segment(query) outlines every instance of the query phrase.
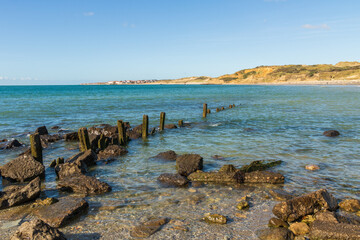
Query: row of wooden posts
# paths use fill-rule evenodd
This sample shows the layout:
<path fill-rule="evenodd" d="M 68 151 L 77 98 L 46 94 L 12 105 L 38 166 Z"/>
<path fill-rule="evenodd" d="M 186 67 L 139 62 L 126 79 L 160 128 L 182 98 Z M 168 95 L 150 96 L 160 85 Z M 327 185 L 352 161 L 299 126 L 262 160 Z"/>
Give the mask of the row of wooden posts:
<path fill-rule="evenodd" d="M 36 160 L 43 163 L 42 148 L 41 141 L 39 133 L 35 133 L 30 135 L 31 154 L 34 158 Z M 78 130 L 78 134 L 80 145 L 80 151 L 83 152 L 91 148 L 89 135 L 87 129 L 88 128 L 83 127 Z M 127 140 L 125 123 L 121 120 L 118 120 L 117 122 L 119 145 L 123 146 L 127 145 Z M 148 137 L 149 127 L 149 120 L 148 115 L 143 115 L 142 132 L 142 138 L 145 139 Z M 160 112 L 160 131 L 163 131 L 165 127 L 165 116 L 166 116 L 165 112 Z M 97 145 L 101 149 L 105 148 L 106 144 L 106 139 L 104 135 L 101 135 Z M 203 117 L 206 118 L 207 114 L 211 114 L 211 110 L 207 108 L 206 102 L 203 106 Z M 183 127 L 183 120 L 179 120 L 178 123 L 179 127 Z M 225 109 L 224 107 L 220 108 L 216 108 L 217 113 L 218 112 Z M 235 107 L 235 103 L 231 105 L 229 105 L 229 109 Z"/>
<path fill-rule="evenodd" d="M 203 105 L 203 118 L 206 118 L 208 113 L 209 115 L 211 112 L 210 108 L 209 110 L 207 105 L 205 102 Z M 216 108 L 216 112 L 221 112 L 219 111 L 225 110 L 225 107 L 220 107 L 222 108 Z M 230 106 L 229 104 L 229 109 L 234 108 L 235 106 L 235 104 L 231 104 Z"/>

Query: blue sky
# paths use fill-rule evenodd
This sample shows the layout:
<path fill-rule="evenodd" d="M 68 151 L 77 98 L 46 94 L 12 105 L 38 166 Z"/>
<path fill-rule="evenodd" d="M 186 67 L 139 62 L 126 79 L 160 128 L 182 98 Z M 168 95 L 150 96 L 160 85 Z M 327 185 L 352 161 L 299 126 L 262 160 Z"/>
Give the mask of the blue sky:
<path fill-rule="evenodd" d="M 360 1 L 356 0 L 112 0 L 51 0 L 0 0 L 0 85 L 15 84 L 73 84 L 102 81 L 150 79 L 164 79 L 203 75 L 215 77 L 247 68 L 265 65 L 335 63 L 339 61 L 360 61 Z"/>

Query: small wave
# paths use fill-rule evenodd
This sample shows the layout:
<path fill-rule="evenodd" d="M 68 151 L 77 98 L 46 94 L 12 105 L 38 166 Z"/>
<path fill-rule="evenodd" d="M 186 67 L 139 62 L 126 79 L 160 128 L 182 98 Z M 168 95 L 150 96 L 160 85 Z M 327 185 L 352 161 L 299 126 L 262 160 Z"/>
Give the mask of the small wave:
<path fill-rule="evenodd" d="M 222 125 L 221 123 L 213 123 L 215 124 L 211 124 L 208 126 L 214 127 Z"/>

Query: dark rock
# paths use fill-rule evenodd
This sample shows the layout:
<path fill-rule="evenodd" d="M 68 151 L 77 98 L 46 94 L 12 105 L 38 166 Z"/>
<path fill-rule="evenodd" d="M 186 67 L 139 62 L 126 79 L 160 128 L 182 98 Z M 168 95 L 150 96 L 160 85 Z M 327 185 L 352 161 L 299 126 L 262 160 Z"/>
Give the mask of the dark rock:
<path fill-rule="evenodd" d="M 94 177 L 87 176 L 80 174 L 76 174 L 78 175 L 67 176 L 66 178 L 62 178 L 58 183 L 58 189 L 62 190 L 63 191 L 68 191 L 77 193 L 92 194 L 100 194 L 104 193 L 109 192 L 111 191 L 111 187 L 106 183 L 100 181 Z"/>
<path fill-rule="evenodd" d="M 317 220 L 312 223 L 310 227 L 310 231 L 309 235 L 310 239 L 328 239 L 347 240 L 351 240 L 360 239 L 360 226 L 342 223 L 338 223 L 325 221 L 319 221 Z"/>
<path fill-rule="evenodd" d="M 83 199 L 79 198 L 67 197 L 59 198 L 59 202 L 53 204 L 48 206 L 43 207 L 33 212 L 35 215 L 46 223 L 53 227 L 61 227 L 71 220 L 85 212 L 88 208 L 88 203 Z"/>
<path fill-rule="evenodd" d="M 46 127 L 47 126 L 40 126 L 42 127 L 38 127 L 35 131 L 35 133 L 38 133 L 40 135 L 48 135 L 48 131 Z"/>
<path fill-rule="evenodd" d="M 55 142 L 60 140 L 63 138 L 58 134 L 54 134 L 52 135 L 40 135 L 41 143 L 43 148 L 44 148 L 48 147 L 49 143 Z"/>
<path fill-rule="evenodd" d="M 277 184 L 284 183 L 285 178 L 282 174 L 273 172 L 265 171 L 253 171 L 255 172 L 251 172 L 245 173 L 244 183 L 264 183 Z"/>
<path fill-rule="evenodd" d="M 50 128 L 52 129 L 59 129 L 61 127 L 57 126 L 53 126 L 53 127 Z"/>
<path fill-rule="evenodd" d="M 156 128 L 154 127 L 150 129 L 150 135 L 154 135 L 156 132 Z"/>
<path fill-rule="evenodd" d="M 74 155 L 65 161 L 66 162 L 72 163 L 73 162 L 78 162 L 76 163 L 83 162 L 87 166 L 91 166 L 96 165 L 96 163 L 97 159 L 98 159 L 96 154 L 93 150 L 89 149 L 87 151 L 80 153 Z"/>
<path fill-rule="evenodd" d="M 290 225 L 286 222 L 278 218 L 274 218 L 274 217 L 270 219 L 268 225 L 270 227 L 280 228 L 278 227 L 288 228 L 289 226 Z"/>
<path fill-rule="evenodd" d="M 10 149 L 16 147 L 20 147 L 23 145 L 17 140 L 15 139 L 6 144 L 5 149 Z"/>
<path fill-rule="evenodd" d="M 39 162 L 35 160 L 32 156 L 28 155 L 22 155 L 9 162 L 3 166 L 1 172 L 2 176 L 6 178 L 11 180 L 20 182 L 29 181 L 39 176 L 43 177 L 45 173 L 45 167 Z"/>
<path fill-rule="evenodd" d="M 150 236 L 159 230 L 160 230 L 160 228 L 168 222 L 168 219 L 166 218 L 163 218 L 159 219 L 153 220 L 137 225 L 139 226 L 135 226 L 130 233 L 130 236 L 134 238 L 146 238 Z"/>
<path fill-rule="evenodd" d="M 294 196 L 291 194 L 283 190 L 279 189 L 272 189 L 268 191 L 271 196 L 275 199 L 281 201 L 285 201 L 293 198 Z"/>
<path fill-rule="evenodd" d="M 170 150 L 171 151 L 162 152 L 153 157 L 153 158 L 164 159 L 162 160 L 176 161 L 177 155 L 174 151 Z"/>
<path fill-rule="evenodd" d="M 230 164 L 225 164 L 227 165 L 223 165 L 220 169 L 219 172 L 225 172 L 227 173 L 236 172 L 237 170 L 234 166 Z"/>
<path fill-rule="evenodd" d="M 25 222 L 22 224 L 11 238 L 10 240 L 24 240 L 28 239 L 41 240 L 66 240 L 64 234 L 55 228 L 52 227 L 45 223 L 41 220 L 40 219 L 36 219 L 29 222 Z"/>
<path fill-rule="evenodd" d="M 87 165 L 82 161 L 75 161 L 73 162 L 69 162 L 62 164 L 59 165 L 55 167 L 55 171 L 59 179 L 63 179 L 69 176 L 70 176 L 78 174 L 82 174 L 87 172 Z"/>
<path fill-rule="evenodd" d="M 179 174 L 185 176 L 187 176 L 197 170 L 201 170 L 203 167 L 203 159 L 200 155 L 196 154 L 183 154 L 185 155 L 181 155 L 176 158 L 176 168 Z"/>
<path fill-rule="evenodd" d="M 175 129 L 178 127 L 174 124 L 167 124 L 163 127 L 166 129 Z"/>
<path fill-rule="evenodd" d="M 99 135 L 99 137 L 102 133 L 105 137 L 114 138 L 118 138 L 118 130 L 117 126 L 113 126 L 108 124 L 102 124 L 98 125 L 91 127 L 88 129 L 88 133 L 91 135 Z"/>
<path fill-rule="evenodd" d="M 329 193 L 324 189 L 322 189 L 317 191 L 298 197 L 289 200 L 284 202 L 279 203 L 274 206 L 273 211 L 274 215 L 281 219 L 285 221 L 291 222 L 296 220 L 307 215 L 309 215 L 321 210 L 328 210 L 332 211 L 336 210 L 337 206 L 337 200 Z"/>
<path fill-rule="evenodd" d="M 159 181 L 166 184 L 176 186 L 184 186 L 188 183 L 188 179 L 186 177 L 179 175 L 181 174 L 176 174 L 164 173 L 166 174 L 161 174 L 158 178 Z"/>
<path fill-rule="evenodd" d="M 344 200 L 339 203 L 339 207 L 345 211 L 352 212 L 356 212 L 360 210 L 360 201 L 356 199 L 348 199 Z"/>
<path fill-rule="evenodd" d="M 242 171 L 245 172 L 249 172 L 266 170 L 266 169 L 280 165 L 283 162 L 280 160 L 261 160 L 257 161 L 254 161 L 247 165 L 245 165 L 239 169 Z"/>
<path fill-rule="evenodd" d="M 56 159 L 55 159 L 50 163 L 49 167 L 53 168 L 54 167 L 59 166 L 59 165 L 64 163 L 64 158 L 60 157 Z"/>
<path fill-rule="evenodd" d="M 323 135 L 329 137 L 335 137 L 340 135 L 340 133 L 336 130 L 328 130 L 324 132 L 323 131 Z"/>
<path fill-rule="evenodd" d="M 294 235 L 291 231 L 286 228 L 270 228 L 266 229 L 260 230 L 256 232 L 260 240 L 292 240 L 294 239 Z"/>
<path fill-rule="evenodd" d="M 188 177 L 189 180 L 197 182 L 206 182 L 227 183 L 243 183 L 244 181 L 244 173 L 239 170 L 238 170 L 234 172 L 204 172 L 198 171 L 191 173 Z"/>
<path fill-rule="evenodd" d="M 26 185 L 24 186 L 12 186 L 5 188 L 3 192 L 0 192 L 0 209 L 3 209 L 19 205 L 36 199 L 40 194 L 41 189 L 40 188 L 40 178 L 36 178 Z"/>
<path fill-rule="evenodd" d="M 9 140 L 5 139 L 1 139 L 3 140 L 0 140 L 0 142 L 7 142 Z"/>
<path fill-rule="evenodd" d="M 127 131 L 127 136 L 131 139 L 138 139 L 142 137 L 142 125 L 143 124 L 139 125 L 133 128 L 134 129 L 129 129 L 128 127 Z"/>
<path fill-rule="evenodd" d="M 213 155 L 212 158 L 216 160 L 224 160 L 225 158 L 223 156 L 217 155 Z"/>
<path fill-rule="evenodd" d="M 109 145 L 107 148 L 99 152 L 98 157 L 100 159 L 105 159 L 112 158 L 124 155 L 128 152 L 125 148 L 118 145 Z"/>
<path fill-rule="evenodd" d="M 65 141 L 79 141 L 79 137 L 77 132 L 69 132 L 71 133 L 66 133 L 64 136 Z"/>

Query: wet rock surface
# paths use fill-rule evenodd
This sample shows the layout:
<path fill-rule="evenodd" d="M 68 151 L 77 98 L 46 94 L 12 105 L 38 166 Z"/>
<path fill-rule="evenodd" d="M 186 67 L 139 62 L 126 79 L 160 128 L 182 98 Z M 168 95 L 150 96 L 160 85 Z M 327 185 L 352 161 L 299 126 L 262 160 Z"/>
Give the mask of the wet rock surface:
<path fill-rule="evenodd" d="M 79 141 L 79 137 L 77 132 L 69 132 L 71 133 L 66 133 L 64 136 L 65 141 Z"/>
<path fill-rule="evenodd" d="M 295 222 L 290 225 L 289 230 L 293 232 L 295 236 L 296 235 L 304 235 L 308 233 L 309 233 L 310 228 L 309 227 L 306 223 L 302 222 Z"/>
<path fill-rule="evenodd" d="M 97 157 L 96 153 L 91 149 L 90 149 L 86 151 L 85 152 L 76 154 L 71 157 L 65 161 L 71 163 L 75 162 L 79 165 L 81 165 L 82 164 L 78 164 L 81 162 L 85 164 L 87 165 L 85 166 L 91 166 L 96 165 Z"/>
<path fill-rule="evenodd" d="M 15 139 L 7 143 L 4 147 L 5 149 L 9 149 L 19 147 L 23 146 L 22 145 L 18 140 Z"/>
<path fill-rule="evenodd" d="M 270 227 L 280 228 L 278 227 L 288 228 L 289 226 L 290 225 L 286 222 L 278 218 L 274 218 L 274 217 L 270 219 L 268 225 Z"/>
<path fill-rule="evenodd" d="M 169 219 L 165 218 L 161 218 L 159 219 L 151 220 L 143 223 L 139 225 L 134 227 L 130 233 L 130 236 L 136 238 L 146 238 L 150 236 L 161 229 L 161 227 L 167 223 Z"/>
<path fill-rule="evenodd" d="M 77 175 L 79 174 L 83 174 L 87 172 L 87 165 L 82 161 L 75 161 L 73 162 L 69 162 L 62 164 L 59 165 L 55 167 L 55 171 L 59 179 L 63 179 L 69 176 Z"/>
<path fill-rule="evenodd" d="M 87 210 L 89 205 L 84 199 L 71 197 L 64 197 L 59 199 L 59 202 L 53 204 L 49 206 L 46 206 L 34 212 L 37 217 L 46 223 L 53 227 L 62 227 L 68 222 L 72 220 L 83 213 Z"/>
<path fill-rule="evenodd" d="M 176 158 L 176 167 L 177 171 L 180 175 L 187 176 L 197 170 L 201 170 L 203 167 L 203 159 L 200 155 L 196 154 L 183 154 L 185 155 L 181 155 Z"/>
<path fill-rule="evenodd" d="M 360 201 L 356 199 L 348 199 L 344 200 L 339 203 L 339 207 L 345 211 L 352 212 L 356 212 L 360 210 Z"/>
<path fill-rule="evenodd" d="M 326 189 L 322 189 L 299 197 L 297 197 L 292 199 L 284 202 L 279 203 L 274 206 L 273 211 L 274 215 L 281 219 L 285 221 L 291 222 L 296 220 L 307 215 L 312 214 L 320 210 L 328 210 L 332 211 L 336 210 L 337 206 L 337 201 Z"/>
<path fill-rule="evenodd" d="M 24 222 L 18 229 L 15 233 L 11 238 L 10 240 L 25 240 L 29 239 L 36 240 L 66 240 L 66 239 L 63 233 L 58 230 L 57 229 L 50 226 L 41 220 L 38 219 L 27 222 Z"/>
<path fill-rule="evenodd" d="M 107 159 L 116 157 L 124 155 L 128 152 L 125 148 L 118 145 L 109 145 L 107 148 L 99 152 L 98 157 L 100 159 Z"/>
<path fill-rule="evenodd" d="M 324 136 L 331 137 L 335 137 L 340 135 L 340 132 L 336 130 L 326 130 L 328 131 L 324 131 L 323 134 Z"/>
<path fill-rule="evenodd" d="M 174 151 L 170 150 L 169 151 L 163 152 L 160 153 L 153 157 L 154 158 L 165 160 L 172 161 L 176 161 L 177 155 Z"/>
<path fill-rule="evenodd" d="M 290 193 L 280 189 L 272 189 L 267 192 L 275 199 L 280 201 L 284 201 L 294 198 L 294 196 Z"/>
<path fill-rule="evenodd" d="M 40 126 L 42 127 L 38 127 L 35 131 L 35 133 L 38 133 L 40 135 L 48 135 L 49 134 L 47 129 L 46 126 Z"/>
<path fill-rule="evenodd" d="M 258 236 L 260 240 L 293 240 L 294 238 L 294 234 L 289 230 L 285 228 L 268 228 L 270 229 L 265 229 L 257 231 L 257 236 Z"/>
<path fill-rule="evenodd" d="M 264 183 L 277 184 L 284 183 L 285 178 L 282 174 L 268 171 L 252 171 L 254 172 L 249 172 L 245 173 L 244 182 L 245 183 Z"/>
<path fill-rule="evenodd" d="M 161 174 L 158 178 L 158 181 L 162 182 L 164 184 L 172 186 L 184 186 L 188 184 L 189 180 L 185 177 L 179 174 L 163 173 L 165 174 Z"/>
<path fill-rule="evenodd" d="M 26 185 L 24 186 L 10 186 L 4 189 L 3 192 L 0 192 L 0 209 L 3 209 L 19 205 L 36 199 L 40 194 L 41 189 L 40 186 L 40 178 L 36 178 Z"/>
<path fill-rule="evenodd" d="M 280 160 L 261 160 L 257 161 L 254 161 L 247 165 L 242 166 L 240 169 L 242 171 L 247 173 L 249 172 L 266 170 L 266 169 L 274 167 L 279 165 L 283 162 Z"/>
<path fill-rule="evenodd" d="M 188 177 L 188 179 L 195 182 L 206 182 L 227 183 L 240 183 L 244 182 L 244 173 L 238 170 L 239 171 L 231 172 L 207 172 L 197 171 L 193 173 L 191 173 Z"/>
<path fill-rule="evenodd" d="M 1 174 L 3 177 L 11 180 L 20 182 L 29 181 L 39 176 L 41 177 L 44 176 L 45 171 L 45 167 L 39 162 L 35 160 L 32 156 L 25 154 L 26 155 L 22 155 L 7 163 L 3 166 L 1 168 Z"/>
<path fill-rule="evenodd" d="M 77 175 L 73 175 L 65 177 L 58 181 L 58 189 L 71 192 L 89 194 L 100 194 L 104 193 L 109 192 L 111 191 L 111 187 L 106 183 L 99 180 L 94 177 L 87 176 L 80 174 L 75 174 Z"/>
<path fill-rule="evenodd" d="M 207 215 L 202 219 L 206 222 L 212 224 L 210 223 L 219 224 L 226 224 L 227 222 L 227 218 L 225 216 L 218 214 L 211 214 Z"/>
<path fill-rule="evenodd" d="M 309 232 L 310 239 L 327 239 L 348 240 L 355 240 L 360 239 L 360 226 L 358 225 L 347 224 L 343 223 L 339 223 L 324 221 L 314 221 L 310 229 L 310 234 Z"/>
<path fill-rule="evenodd" d="M 163 127 L 166 129 L 175 129 L 178 127 L 174 124 L 167 124 Z"/>

